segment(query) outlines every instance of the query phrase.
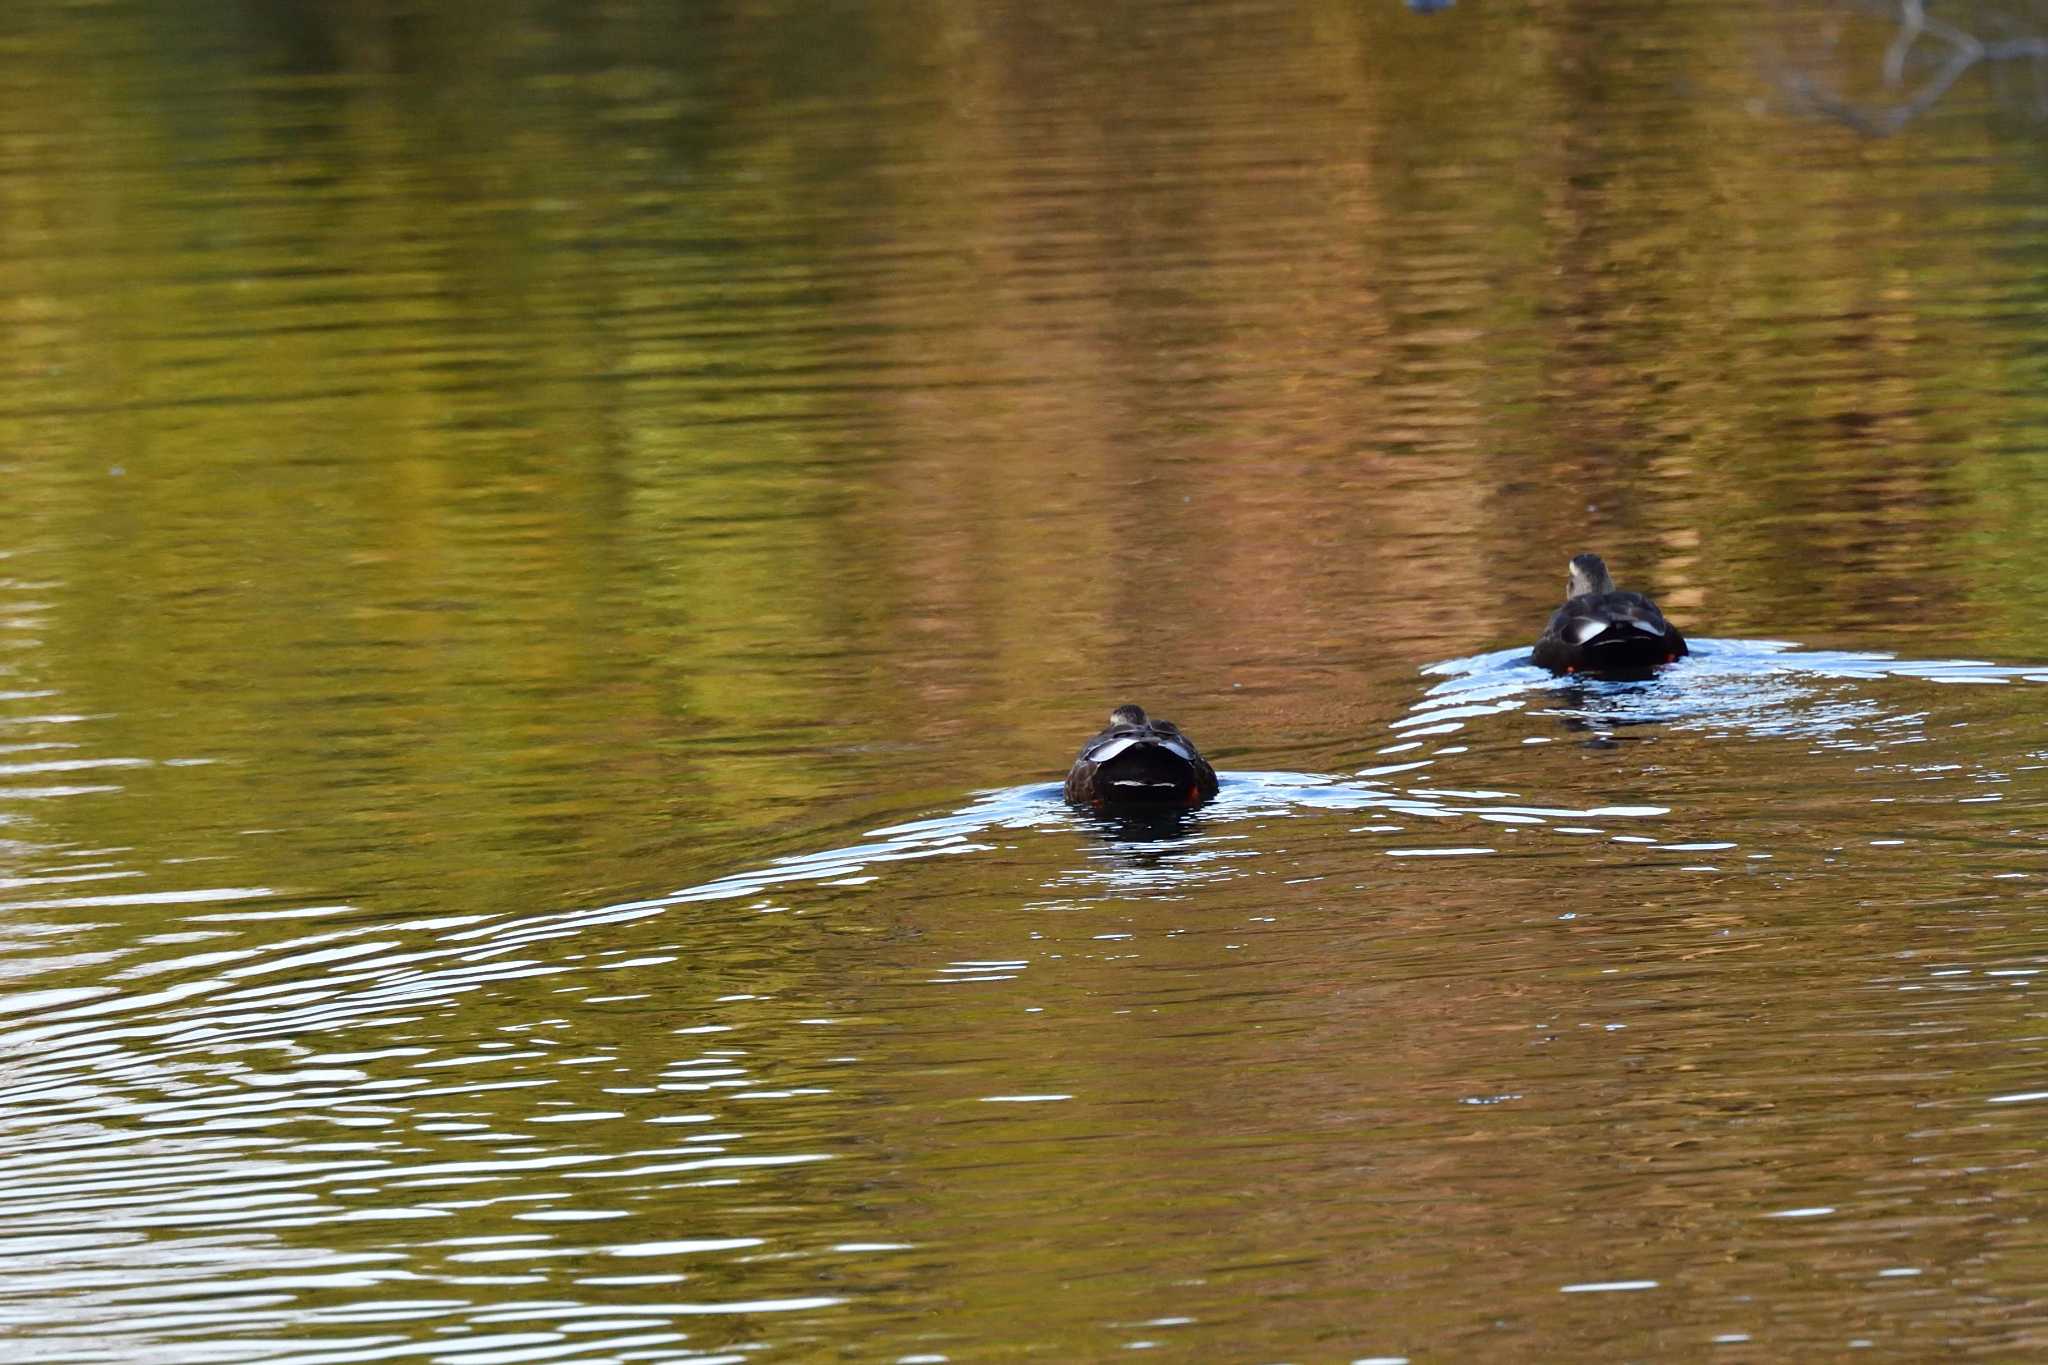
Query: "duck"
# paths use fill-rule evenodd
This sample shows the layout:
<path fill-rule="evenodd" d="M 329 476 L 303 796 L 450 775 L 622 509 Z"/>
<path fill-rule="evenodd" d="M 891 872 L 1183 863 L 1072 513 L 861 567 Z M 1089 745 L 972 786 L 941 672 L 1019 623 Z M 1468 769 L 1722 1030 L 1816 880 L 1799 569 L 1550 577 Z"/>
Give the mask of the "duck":
<path fill-rule="evenodd" d="M 1565 603 L 1555 611 L 1533 650 L 1533 662 L 1555 673 L 1640 676 L 1687 655 L 1689 651 L 1682 633 L 1666 619 L 1653 601 L 1640 593 L 1617 590 L 1601 556 L 1582 552 L 1569 561 Z"/>
<path fill-rule="evenodd" d="M 1067 802 L 1097 811 L 1182 810 L 1195 808 L 1218 794 L 1218 776 L 1191 739 L 1172 722 L 1148 716 L 1141 706 L 1123 703 L 1110 712 L 1108 725 L 1085 743 L 1065 779 L 1064 796 Z"/>

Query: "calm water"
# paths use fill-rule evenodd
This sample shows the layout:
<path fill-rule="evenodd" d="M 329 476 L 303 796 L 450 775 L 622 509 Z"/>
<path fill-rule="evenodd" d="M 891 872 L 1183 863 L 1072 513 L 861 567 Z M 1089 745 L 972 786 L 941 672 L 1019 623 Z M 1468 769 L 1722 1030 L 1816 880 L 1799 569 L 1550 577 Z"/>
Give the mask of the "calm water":
<path fill-rule="evenodd" d="M 0 27 L 0 1356 L 42 1362 L 1111 1359 L 1138 1348 L 1189 1361 L 2020 1358 L 2048 1347 L 2043 773 L 2048 765 L 2048 169 L 2038 131 L 1977 81 L 1901 138 L 1873 143 L 1778 107 L 1774 64 L 1867 86 L 1887 35 L 1839 13 L 1723 4 L 1469 5 L 1424 17 L 1395 4 L 651 4 L 176 6 L 22 0 Z M 1177 830 L 1126 830 L 1064 811 L 1052 782 L 1113 702 L 1174 716 L 1225 770 L 1222 798 Z M 1699 650 L 1654 683 L 1564 686 L 1516 662 L 1584 548 L 1659 597 Z"/>

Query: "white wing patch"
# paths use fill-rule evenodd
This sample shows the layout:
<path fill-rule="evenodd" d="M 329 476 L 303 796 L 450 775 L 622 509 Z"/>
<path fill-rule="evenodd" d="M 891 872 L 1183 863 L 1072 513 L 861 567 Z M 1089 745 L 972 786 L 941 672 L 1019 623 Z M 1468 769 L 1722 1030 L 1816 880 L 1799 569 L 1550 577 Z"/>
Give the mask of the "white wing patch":
<path fill-rule="evenodd" d="M 1089 761 L 1099 763 L 1106 762 L 1135 745 L 1144 742 L 1142 737 L 1128 735 L 1109 739 L 1100 745 L 1090 749 L 1084 757 Z"/>
<path fill-rule="evenodd" d="M 1100 764 L 1105 763 L 1136 746 L 1149 746 L 1161 748 L 1185 761 L 1193 762 L 1193 752 L 1184 740 L 1141 734 L 1116 736 L 1087 751 L 1083 757 L 1088 761 Z"/>
<path fill-rule="evenodd" d="M 1570 628 L 1570 634 L 1574 643 L 1584 645 L 1610 630 L 1620 628 L 1658 637 L 1665 635 L 1665 627 L 1654 620 L 1634 615 L 1617 620 L 1586 617 L 1573 618 Z"/>

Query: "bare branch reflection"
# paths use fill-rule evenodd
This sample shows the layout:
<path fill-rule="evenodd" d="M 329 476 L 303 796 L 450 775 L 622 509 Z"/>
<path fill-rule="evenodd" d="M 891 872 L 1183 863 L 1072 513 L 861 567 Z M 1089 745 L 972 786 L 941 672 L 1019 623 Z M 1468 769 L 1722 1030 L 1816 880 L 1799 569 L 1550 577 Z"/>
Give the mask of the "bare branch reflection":
<path fill-rule="evenodd" d="M 1886 3 L 1856 5 L 1854 9 L 1886 15 L 1893 26 L 1879 65 L 1884 98 L 1873 101 L 1848 97 L 1809 66 L 1787 66 L 1778 79 L 1794 108 L 1840 121 L 1871 137 L 1894 135 L 1942 101 L 1967 74 L 1977 68 L 2026 63 L 2032 82 L 2032 115 L 2048 118 L 2048 23 L 2031 4 L 2024 14 L 1972 5 L 1959 23 L 1930 15 L 1924 0 L 1890 0 Z"/>

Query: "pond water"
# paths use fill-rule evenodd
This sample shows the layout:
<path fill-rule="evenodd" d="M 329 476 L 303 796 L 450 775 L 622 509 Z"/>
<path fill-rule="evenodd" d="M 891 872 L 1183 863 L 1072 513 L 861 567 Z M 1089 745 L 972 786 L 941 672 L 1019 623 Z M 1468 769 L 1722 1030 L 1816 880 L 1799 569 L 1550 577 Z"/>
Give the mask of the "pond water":
<path fill-rule="evenodd" d="M 2048 158 L 2010 94 L 1977 78 L 1888 141 L 1786 107 L 1787 70 L 1870 92 L 1889 32 L 1849 11 L 1720 4 L 1194 4 L 356 3 L 217 8 L 24 0 L 0 20 L 0 487 L 0 1355 L 49 1362 L 1171 1359 L 1261 1361 L 2019 1358 L 2048 1348 L 2043 772 L 2048 772 Z M 1131 829 L 1066 810 L 1055 785 L 1081 739 L 1126 699 L 1179 720 L 1224 772 L 1220 799 L 1174 827 Z M 1582 549 L 1660 600 L 1697 652 L 1648 683 L 1554 681 L 1521 661 Z"/>

